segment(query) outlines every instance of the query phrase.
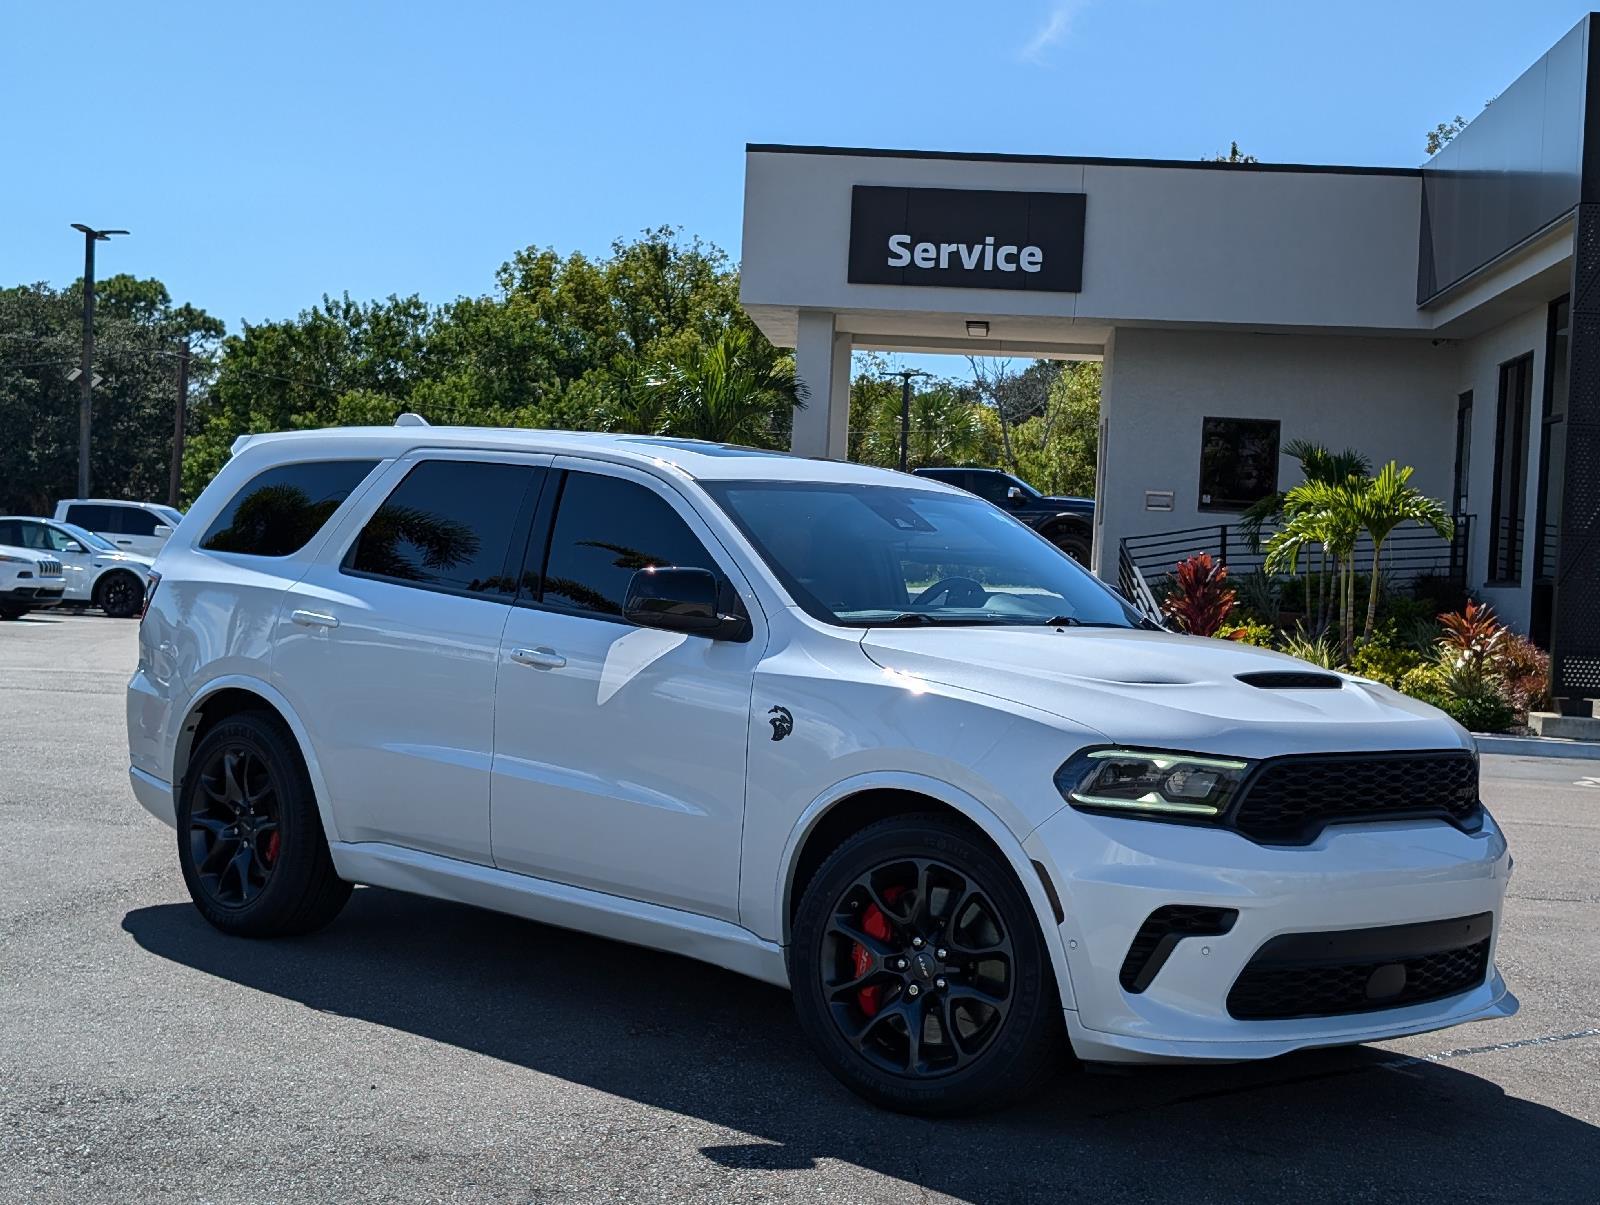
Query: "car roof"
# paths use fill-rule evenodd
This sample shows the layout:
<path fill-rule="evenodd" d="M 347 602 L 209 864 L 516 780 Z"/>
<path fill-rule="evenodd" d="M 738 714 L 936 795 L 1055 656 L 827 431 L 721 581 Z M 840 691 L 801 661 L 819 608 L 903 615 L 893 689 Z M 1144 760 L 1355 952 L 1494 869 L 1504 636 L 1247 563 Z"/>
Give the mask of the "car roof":
<path fill-rule="evenodd" d="M 796 456 L 785 452 L 675 437 L 530 429 L 403 425 L 394 427 L 349 427 L 243 436 L 234 442 L 234 454 L 271 462 L 297 454 L 379 455 L 392 458 L 420 449 L 505 451 L 583 456 L 655 471 L 666 469 L 697 480 L 755 480 L 866 483 L 960 493 L 930 479 L 850 462 Z"/>

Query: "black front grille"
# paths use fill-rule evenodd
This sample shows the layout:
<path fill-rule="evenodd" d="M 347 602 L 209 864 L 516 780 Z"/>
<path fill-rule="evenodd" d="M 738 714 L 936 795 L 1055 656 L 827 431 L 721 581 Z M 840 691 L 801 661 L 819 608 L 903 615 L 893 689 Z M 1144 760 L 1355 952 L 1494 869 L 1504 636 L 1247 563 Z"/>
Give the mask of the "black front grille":
<path fill-rule="evenodd" d="M 1227 998 L 1228 1013 L 1239 1020 L 1283 1019 L 1332 1016 L 1395 1008 L 1449 997 L 1482 985 L 1488 974 L 1492 915 L 1487 914 L 1438 923 L 1330 933 L 1296 934 L 1273 939 L 1261 948 L 1237 979 Z"/>
<path fill-rule="evenodd" d="M 1434 817 L 1446 819 L 1469 830 L 1481 822 L 1477 760 L 1468 752 L 1408 754 L 1348 754 L 1286 757 L 1265 761 L 1245 784 L 1227 820 L 1233 828 L 1254 840 L 1274 844 L 1302 844 L 1315 839 L 1329 822 Z"/>

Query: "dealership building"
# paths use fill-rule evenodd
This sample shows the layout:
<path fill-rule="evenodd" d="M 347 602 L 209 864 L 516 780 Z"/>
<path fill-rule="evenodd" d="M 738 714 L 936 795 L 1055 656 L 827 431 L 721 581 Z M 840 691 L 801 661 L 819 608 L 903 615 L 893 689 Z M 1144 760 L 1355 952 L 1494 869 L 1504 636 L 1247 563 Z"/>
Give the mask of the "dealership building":
<path fill-rule="evenodd" d="M 852 350 L 1103 360 L 1094 569 L 1125 586 L 1130 547 L 1184 548 L 1183 532 L 1221 534 L 1254 498 L 1294 484 L 1298 471 L 1280 448 L 1300 439 L 1415 466 L 1414 484 L 1460 515 L 1460 540 L 1443 554 L 1470 591 L 1553 650 L 1557 696 L 1600 698 L 1600 27 L 1594 14 L 1581 22 L 1421 169 L 1222 163 L 761 145 L 747 147 L 741 290 L 744 307 L 773 343 L 793 348 L 809 400 L 794 416 L 793 449 L 806 455 L 846 457 Z"/>

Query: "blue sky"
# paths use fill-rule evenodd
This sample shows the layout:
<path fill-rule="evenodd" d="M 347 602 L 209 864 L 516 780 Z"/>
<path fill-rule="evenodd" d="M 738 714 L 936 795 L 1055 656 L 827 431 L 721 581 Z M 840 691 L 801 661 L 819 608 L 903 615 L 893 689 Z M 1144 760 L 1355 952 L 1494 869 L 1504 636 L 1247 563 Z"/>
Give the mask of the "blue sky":
<path fill-rule="evenodd" d="M 1192 159 L 1225 149 L 1230 139 L 1264 160 L 1409 165 L 1421 162 L 1424 131 L 1458 112 L 1471 116 L 1571 27 L 1587 6 L 1550 0 L 1303 4 L 1098 0 L 973 3 L 500 3 L 48 3 L 7 3 L 0 18 L 0 284 L 72 281 L 81 271 L 81 242 L 69 222 L 128 227 L 134 235 L 102 246 L 99 270 L 161 277 L 173 292 L 229 322 L 289 316 L 329 292 L 364 298 L 416 292 L 433 301 L 490 291 L 496 266 L 530 243 L 595 253 L 649 225 L 672 223 L 738 254 L 744 143 L 759 141 Z"/>

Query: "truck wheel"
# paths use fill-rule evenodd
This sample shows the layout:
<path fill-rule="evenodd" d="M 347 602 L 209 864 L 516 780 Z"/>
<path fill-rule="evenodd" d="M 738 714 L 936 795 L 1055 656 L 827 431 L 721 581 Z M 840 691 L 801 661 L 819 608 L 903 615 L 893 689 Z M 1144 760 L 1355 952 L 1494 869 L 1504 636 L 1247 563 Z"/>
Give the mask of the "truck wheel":
<path fill-rule="evenodd" d="M 349 898 L 352 885 L 336 877 L 308 773 L 291 736 L 275 716 L 246 711 L 221 722 L 202 739 L 192 755 L 180 789 L 176 818 L 180 867 L 195 905 L 210 924 L 230 935 L 264 937 L 304 934 L 330 923 Z"/>
<path fill-rule="evenodd" d="M 114 618 L 127 618 L 136 616 L 140 612 L 144 591 L 140 580 L 132 573 L 119 570 L 104 574 L 96 585 L 94 595 L 94 603 L 108 616 Z"/>
<path fill-rule="evenodd" d="M 935 814 L 888 819 L 863 829 L 830 855 L 807 885 L 796 914 L 789 960 L 791 985 L 802 1030 L 823 1062 L 846 1086 L 880 1106 L 912 1114 L 945 1115 L 987 1111 L 1029 1096 L 1059 1071 L 1066 1048 L 1063 1015 L 1048 954 L 1032 906 L 1007 864 L 966 830 Z"/>
<path fill-rule="evenodd" d="M 1053 530 L 1048 537 L 1055 545 L 1085 568 L 1089 567 L 1091 556 L 1091 543 L 1089 538 L 1081 532 L 1070 528 Z"/>
<path fill-rule="evenodd" d="M 5 607 L 0 607 L 0 620 L 16 620 L 28 612 L 29 608 L 21 607 L 7 606 Z"/>

